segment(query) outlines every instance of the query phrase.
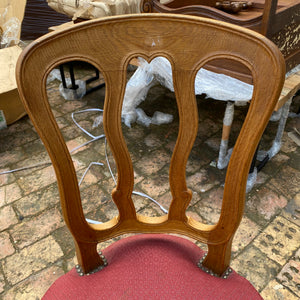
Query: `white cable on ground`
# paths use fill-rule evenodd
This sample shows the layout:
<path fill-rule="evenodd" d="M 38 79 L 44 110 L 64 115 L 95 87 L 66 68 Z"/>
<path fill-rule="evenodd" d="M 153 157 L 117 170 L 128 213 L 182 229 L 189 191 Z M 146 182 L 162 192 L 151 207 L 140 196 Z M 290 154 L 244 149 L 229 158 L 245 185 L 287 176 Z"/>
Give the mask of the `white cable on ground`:
<path fill-rule="evenodd" d="M 73 112 L 71 115 L 72 119 L 74 123 L 79 129 L 93 139 L 91 140 L 86 142 L 70 150 L 70 154 L 82 147 L 87 145 L 95 141 L 105 137 L 106 136 L 104 134 L 97 136 L 95 136 L 80 126 L 76 120 L 75 119 L 74 115 L 80 113 L 94 111 L 103 112 L 103 110 L 94 108 L 95 109 L 90 109 L 82 110 L 77 112 Z M 51 164 L 51 162 L 42 162 L 37 164 L 24 167 L 17 169 L 5 171 L 1 172 L 0 175 L 11 173 L 37 167 L 44 165 Z M 144 197 L 150 200 L 154 203 L 159 206 L 162 211 L 167 214 L 169 212 L 163 206 L 154 199 L 151 197 L 141 192 L 139 192 L 133 191 L 132 194 Z M 105 139 L 105 153 L 107 165 L 114 182 L 116 185 L 116 180 L 114 175 L 113 174 L 109 161 L 107 153 L 107 144 L 106 137 Z M 80 180 L 78 185 L 80 186 L 86 175 L 92 165 L 98 165 L 103 166 L 104 164 L 103 163 L 95 162 L 91 162 L 85 171 Z M 97 224 L 99 224 L 103 222 L 93 221 L 95 220 L 86 219 L 88 223 Z"/>
<path fill-rule="evenodd" d="M 87 173 L 93 164 L 94 165 L 98 165 L 102 166 L 105 164 L 97 162 L 93 162 L 91 163 L 90 163 L 88 167 L 85 171 L 80 180 L 78 184 L 78 186 L 80 186 Z"/>
<path fill-rule="evenodd" d="M 95 136 L 80 126 L 75 119 L 75 114 L 94 111 L 103 112 L 103 110 L 102 109 L 92 108 L 93 109 L 88 109 L 79 111 L 77 112 L 73 112 L 71 116 L 74 123 L 77 127 L 90 137 L 93 139 L 71 150 L 70 153 L 71 153 L 86 145 L 102 138 L 106 136 L 104 134 L 97 136 Z M 154 199 L 146 194 L 139 192 L 133 191 L 132 194 L 144 197 L 148 199 L 154 203 L 159 206 L 162 211 L 167 214 L 169 212 L 163 206 Z M 105 137 L 105 155 L 108 168 L 112 178 L 115 184 L 116 184 L 116 180 L 114 175 L 113 174 L 108 157 L 107 150 L 107 141 Z M 87 169 L 85 171 L 82 177 L 79 182 L 79 186 L 80 186 L 84 178 L 92 165 L 99 165 L 103 166 L 103 164 L 101 163 L 95 162 L 91 162 Z M 102 222 L 94 221 L 95 220 L 86 219 L 88 223 L 97 224 L 103 223 Z"/>
<path fill-rule="evenodd" d="M 104 137 L 105 137 L 105 135 L 101 135 L 97 137 L 96 137 L 91 140 L 84 143 L 76 147 L 71 150 L 70 149 L 70 153 L 72 153 L 79 149 L 80 148 L 85 146 L 91 143 Z"/>
<path fill-rule="evenodd" d="M 103 112 L 103 110 L 102 109 L 92 108 L 91 109 L 87 109 L 75 112 L 72 113 L 71 116 L 74 123 L 78 128 L 90 137 L 94 139 L 97 138 L 103 137 L 105 136 L 104 134 L 99 136 L 95 136 L 80 126 L 77 122 L 74 117 L 75 114 L 77 114 L 85 112 L 89 112 L 94 111 Z"/>
<path fill-rule="evenodd" d="M 132 194 L 147 198 L 148 199 L 150 200 L 160 207 L 160 208 L 166 215 L 168 212 L 168 210 L 167 210 L 159 203 L 154 199 L 148 195 L 144 193 L 135 191 L 133 191 Z M 110 165 L 107 153 L 107 141 L 105 137 L 105 151 L 106 161 L 111 175 L 113 179 L 115 184 L 116 184 L 116 180 L 114 176 L 111 168 Z"/>
<path fill-rule="evenodd" d="M 7 171 L 0 172 L 0 175 L 2 175 L 16 172 L 25 170 L 41 166 L 51 164 L 50 160 L 49 162 L 43 162 L 32 165 L 19 168 L 11 170 L 7 170 Z"/>

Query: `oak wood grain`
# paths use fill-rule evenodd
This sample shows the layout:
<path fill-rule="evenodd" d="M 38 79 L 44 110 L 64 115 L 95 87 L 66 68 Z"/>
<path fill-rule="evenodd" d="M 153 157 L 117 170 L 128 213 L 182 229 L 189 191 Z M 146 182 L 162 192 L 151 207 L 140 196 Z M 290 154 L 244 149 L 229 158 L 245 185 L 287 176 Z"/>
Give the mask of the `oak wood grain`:
<path fill-rule="evenodd" d="M 51 33 L 35 41 L 22 53 L 17 65 L 16 77 L 21 97 L 28 113 L 50 156 L 56 173 L 64 219 L 75 240 L 77 256 L 84 272 L 88 272 L 103 263 L 96 252 L 96 244 L 125 233 L 173 233 L 182 234 L 208 244 L 209 252 L 203 264 L 220 275 L 230 264 L 231 242 L 243 215 L 246 183 L 251 160 L 261 136 L 278 99 L 284 80 L 284 59 L 276 46 L 265 37 L 252 31 L 223 22 L 190 16 L 155 14 L 139 14 L 104 18 L 75 25 L 68 29 Z M 178 137 L 171 161 L 169 175 L 169 180 L 172 199 L 168 215 L 156 218 L 147 217 L 137 214 L 131 197 L 134 181 L 132 162 L 121 129 L 121 111 L 126 82 L 127 65 L 135 56 L 141 56 L 149 61 L 158 56 L 165 56 L 172 65 L 174 87 L 180 118 Z M 221 214 L 216 225 L 205 225 L 187 216 L 185 211 L 192 197 L 191 191 L 186 186 L 185 170 L 188 157 L 197 134 L 198 122 L 198 114 L 194 90 L 195 77 L 198 70 L 206 63 L 215 58 L 225 58 L 240 62 L 253 73 L 254 91 L 249 111 L 235 146 L 227 171 Z M 104 113 L 104 130 L 116 163 L 118 178 L 116 187 L 112 193 L 112 198 L 118 208 L 119 214 L 104 224 L 93 225 L 87 223 L 83 213 L 77 179 L 72 160 L 49 105 L 46 93 L 46 77 L 53 68 L 63 63 L 75 60 L 81 60 L 90 63 L 100 70 L 105 80 L 106 90 Z"/>

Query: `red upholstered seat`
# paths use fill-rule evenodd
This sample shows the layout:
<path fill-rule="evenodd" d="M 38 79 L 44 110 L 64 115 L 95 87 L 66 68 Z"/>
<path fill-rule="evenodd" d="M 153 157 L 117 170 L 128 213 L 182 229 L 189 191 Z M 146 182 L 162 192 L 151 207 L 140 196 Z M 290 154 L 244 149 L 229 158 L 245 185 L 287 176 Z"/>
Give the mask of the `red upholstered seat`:
<path fill-rule="evenodd" d="M 197 265 L 204 253 L 199 247 L 189 240 L 180 237 L 161 234 L 159 235 L 151 234 L 147 235 L 143 234 L 119 240 L 103 251 L 108 261 L 108 266 L 92 275 L 79 276 L 75 268 L 57 280 L 47 292 L 43 299 L 48 300 L 55 299 L 59 300 L 66 299 L 137 299 L 205 299 L 209 300 L 240 299 L 262 299 L 260 295 L 248 281 L 233 271 L 227 279 L 212 276 L 201 270 Z"/>

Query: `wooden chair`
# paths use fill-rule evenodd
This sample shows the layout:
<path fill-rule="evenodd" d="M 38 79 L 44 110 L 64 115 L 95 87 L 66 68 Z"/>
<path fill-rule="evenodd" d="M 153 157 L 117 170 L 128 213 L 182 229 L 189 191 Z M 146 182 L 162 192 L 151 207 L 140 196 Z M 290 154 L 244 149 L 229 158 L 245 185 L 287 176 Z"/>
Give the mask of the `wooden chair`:
<path fill-rule="evenodd" d="M 155 14 L 110 17 L 78 24 L 68 30 L 52 33 L 35 41 L 23 52 L 17 66 L 17 81 L 22 100 L 35 127 L 48 151 L 55 169 L 59 188 L 64 219 L 73 236 L 81 275 L 90 274 L 89 276 L 79 276 L 75 268 L 57 280 L 47 292 L 43 299 L 240 299 L 262 299 L 248 281 L 229 269 L 232 241 L 243 214 L 246 182 L 251 160 L 264 129 L 277 102 L 284 80 L 284 61 L 277 47 L 264 37 L 252 31 L 217 21 L 188 16 Z M 194 81 L 197 70 L 210 59 L 226 57 L 240 62 L 249 68 L 253 74 L 255 88 L 249 111 L 232 155 L 227 172 L 221 214 L 216 225 L 203 224 L 186 215 L 186 209 L 193 195 L 186 185 L 185 170 L 188 157 L 197 134 L 198 114 L 194 91 Z M 172 199 L 168 214 L 160 217 L 149 217 L 137 214 L 131 198 L 134 183 L 133 166 L 121 131 L 121 115 L 122 101 L 126 84 L 127 63 L 136 55 L 150 60 L 157 56 L 164 56 L 170 60 L 173 70 L 173 79 L 180 120 L 179 131 L 169 170 L 169 180 Z M 117 185 L 111 194 L 120 214 L 104 224 L 90 224 L 84 219 L 77 179 L 72 160 L 52 113 L 46 95 L 46 77 L 54 67 L 72 60 L 81 60 L 91 63 L 103 74 L 106 84 L 106 94 L 104 112 L 104 125 L 105 133 L 115 159 L 118 173 Z M 98 254 L 96 244 L 127 233 L 144 233 L 119 240 Z M 209 245 L 207 255 L 190 240 L 165 233 L 182 235 Z"/>

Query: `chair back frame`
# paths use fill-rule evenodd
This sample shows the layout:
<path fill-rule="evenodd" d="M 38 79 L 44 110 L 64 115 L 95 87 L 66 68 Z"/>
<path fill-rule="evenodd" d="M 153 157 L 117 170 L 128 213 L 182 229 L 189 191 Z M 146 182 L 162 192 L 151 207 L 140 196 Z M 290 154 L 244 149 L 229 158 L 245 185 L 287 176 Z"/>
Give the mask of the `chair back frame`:
<path fill-rule="evenodd" d="M 208 244 L 208 254 L 202 264 L 220 275 L 229 266 L 232 240 L 243 214 L 247 176 L 252 158 L 261 136 L 277 102 L 284 80 L 284 60 L 276 46 L 264 37 L 252 31 L 219 21 L 190 16 L 161 14 L 139 14 L 104 18 L 100 20 L 88 21 L 63 31 L 51 33 L 35 41 L 22 53 L 17 66 L 17 81 L 21 97 L 28 113 L 50 156 L 56 173 L 60 194 L 62 210 L 65 221 L 74 238 L 78 260 L 84 272 L 89 272 L 104 263 L 97 253 L 97 243 L 127 233 L 171 233 L 182 234 Z M 166 57 L 172 66 L 174 88 L 178 107 L 180 120 L 178 137 L 170 164 L 169 177 L 170 188 L 173 198 L 167 215 L 160 217 L 148 217 L 137 214 L 131 196 L 134 184 L 134 176 L 132 162 L 121 129 L 121 111 L 126 82 L 127 65 L 131 59 L 138 56 L 142 57 L 149 61 L 158 56 Z M 198 124 L 198 113 L 194 90 L 195 77 L 198 70 L 209 61 L 216 58 L 227 58 L 240 62 L 249 68 L 253 75 L 254 88 L 253 97 L 247 116 L 234 148 L 226 176 L 220 220 L 214 225 L 201 224 L 185 214 L 192 197 L 192 192 L 187 188 L 185 172 L 187 160 L 197 134 Z M 112 198 L 120 213 L 108 222 L 101 224 L 88 224 L 84 217 L 76 174 L 71 157 L 48 103 L 46 91 L 46 79 L 51 70 L 61 64 L 75 60 L 80 60 L 90 63 L 100 70 L 105 80 L 106 88 L 103 123 L 106 136 L 115 160 L 118 174 L 117 184 L 112 193 Z"/>

